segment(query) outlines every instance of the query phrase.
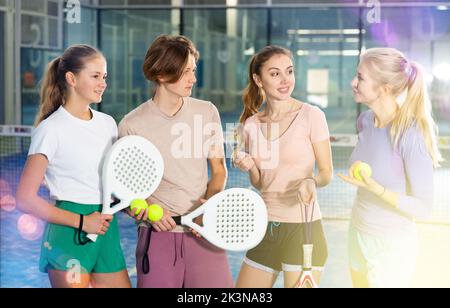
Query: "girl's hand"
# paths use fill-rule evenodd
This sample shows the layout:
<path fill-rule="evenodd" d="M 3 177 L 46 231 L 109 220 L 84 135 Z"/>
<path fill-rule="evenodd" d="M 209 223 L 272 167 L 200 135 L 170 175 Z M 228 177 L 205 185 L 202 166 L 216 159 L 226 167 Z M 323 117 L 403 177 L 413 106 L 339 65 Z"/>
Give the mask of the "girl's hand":
<path fill-rule="evenodd" d="M 381 190 L 382 192 L 384 188 L 378 183 L 362 169 L 359 172 L 363 181 L 360 181 L 354 177 L 354 171 L 356 167 L 359 163 L 362 163 L 360 161 L 356 161 L 349 169 L 349 175 L 338 174 L 339 177 L 346 182 L 351 184 L 357 187 L 360 187 L 366 189 L 375 194 L 379 195 Z"/>
<path fill-rule="evenodd" d="M 145 210 L 141 210 L 139 214 L 137 216 L 136 213 L 139 209 L 138 208 L 134 208 L 133 211 L 129 206 L 126 210 L 126 213 L 132 218 L 139 222 L 148 220 L 148 206 Z"/>
<path fill-rule="evenodd" d="M 110 225 L 110 223 L 113 219 L 113 216 L 111 215 L 102 214 L 98 212 L 95 212 L 91 214 L 84 217 L 83 227 L 82 230 L 87 233 L 92 234 L 104 235 L 107 231 Z"/>
<path fill-rule="evenodd" d="M 247 172 L 255 166 L 255 162 L 254 161 L 249 154 L 241 151 L 236 153 L 234 161 L 234 165 L 241 170 L 245 172 Z"/>
<path fill-rule="evenodd" d="M 306 178 L 301 181 L 298 193 L 298 198 L 300 202 L 307 205 L 311 205 L 315 203 L 316 201 L 317 196 L 316 183 L 313 178 Z"/>

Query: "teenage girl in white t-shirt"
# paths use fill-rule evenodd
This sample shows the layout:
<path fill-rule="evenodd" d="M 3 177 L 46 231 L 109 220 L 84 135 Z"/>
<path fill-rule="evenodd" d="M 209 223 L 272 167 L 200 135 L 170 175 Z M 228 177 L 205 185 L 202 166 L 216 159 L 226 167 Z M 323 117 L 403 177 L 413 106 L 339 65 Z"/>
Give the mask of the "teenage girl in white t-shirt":
<path fill-rule="evenodd" d="M 120 243 L 117 220 L 110 215 L 101 215 L 101 170 L 103 157 L 117 137 L 117 125 L 111 117 L 90 108 L 91 103 L 100 103 L 106 87 L 106 61 L 103 55 L 96 49 L 86 45 L 76 45 L 67 49 L 62 56 L 52 61 L 49 65 L 42 84 L 40 108 L 36 121 L 36 128 L 33 133 L 28 158 L 20 182 L 17 193 L 18 206 L 21 211 L 32 214 L 48 222 L 43 238 L 41 250 L 40 270 L 48 273 L 52 287 L 131 287 Z M 49 189 L 51 199 L 56 202 L 55 207 L 38 195 L 38 190 L 44 180 Z M 100 235 L 95 243 L 86 239 L 86 232 Z"/>

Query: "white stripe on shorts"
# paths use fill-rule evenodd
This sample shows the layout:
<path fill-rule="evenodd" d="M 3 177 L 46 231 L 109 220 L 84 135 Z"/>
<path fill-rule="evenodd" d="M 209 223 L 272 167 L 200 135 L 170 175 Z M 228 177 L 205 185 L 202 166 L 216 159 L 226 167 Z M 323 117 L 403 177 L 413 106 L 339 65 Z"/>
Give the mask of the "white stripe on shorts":
<path fill-rule="evenodd" d="M 246 257 L 245 256 L 244 261 L 245 263 L 250 266 L 261 270 L 270 273 L 279 275 L 279 271 L 276 270 L 266 266 L 258 263 L 249 259 Z"/>

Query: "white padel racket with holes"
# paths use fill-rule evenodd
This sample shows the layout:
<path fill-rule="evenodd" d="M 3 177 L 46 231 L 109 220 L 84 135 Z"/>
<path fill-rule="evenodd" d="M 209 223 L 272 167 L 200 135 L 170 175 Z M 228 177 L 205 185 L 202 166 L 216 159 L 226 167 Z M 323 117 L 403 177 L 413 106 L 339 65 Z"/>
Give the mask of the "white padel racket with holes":
<path fill-rule="evenodd" d="M 213 196 L 204 204 L 188 215 L 173 217 L 176 223 L 190 227 L 196 231 L 212 244 L 224 250 L 237 251 L 241 251 L 248 250 L 258 245 L 265 235 L 268 219 L 266 206 L 262 198 L 255 192 L 247 189 L 237 188 L 233 188 L 221 192 Z M 203 227 L 193 222 L 193 219 L 203 214 Z"/>
<path fill-rule="evenodd" d="M 159 151 L 151 142 L 144 138 L 139 136 L 127 136 L 120 139 L 111 147 L 104 160 L 102 173 L 103 195 L 103 204 L 102 213 L 111 215 L 129 206 L 132 200 L 137 199 L 147 199 L 156 190 L 160 183 L 164 172 L 164 161 Z M 117 205 L 111 206 L 111 195 L 120 200 Z M 90 234 L 86 237 L 95 242 L 97 238 L 97 234 Z"/>

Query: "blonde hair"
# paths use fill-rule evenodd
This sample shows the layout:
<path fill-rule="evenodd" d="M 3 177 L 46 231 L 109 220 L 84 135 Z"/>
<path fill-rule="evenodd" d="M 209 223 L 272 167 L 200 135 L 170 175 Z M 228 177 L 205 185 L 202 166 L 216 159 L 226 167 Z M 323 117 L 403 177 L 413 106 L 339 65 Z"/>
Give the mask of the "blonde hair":
<path fill-rule="evenodd" d="M 391 138 L 394 146 L 398 146 L 401 139 L 411 126 L 416 125 L 424 137 L 427 149 L 433 161 L 434 166 L 439 166 L 439 162 L 443 160 L 438 148 L 437 135 L 437 127 L 432 117 L 432 106 L 428 96 L 422 68 L 418 63 L 410 61 L 399 51 L 393 48 L 373 48 L 368 50 L 361 55 L 361 63 L 367 64 L 372 78 L 380 85 L 390 85 L 393 96 L 397 97 L 406 91 L 407 94 L 404 103 L 400 104 L 400 108 L 393 121 L 390 132 Z"/>

